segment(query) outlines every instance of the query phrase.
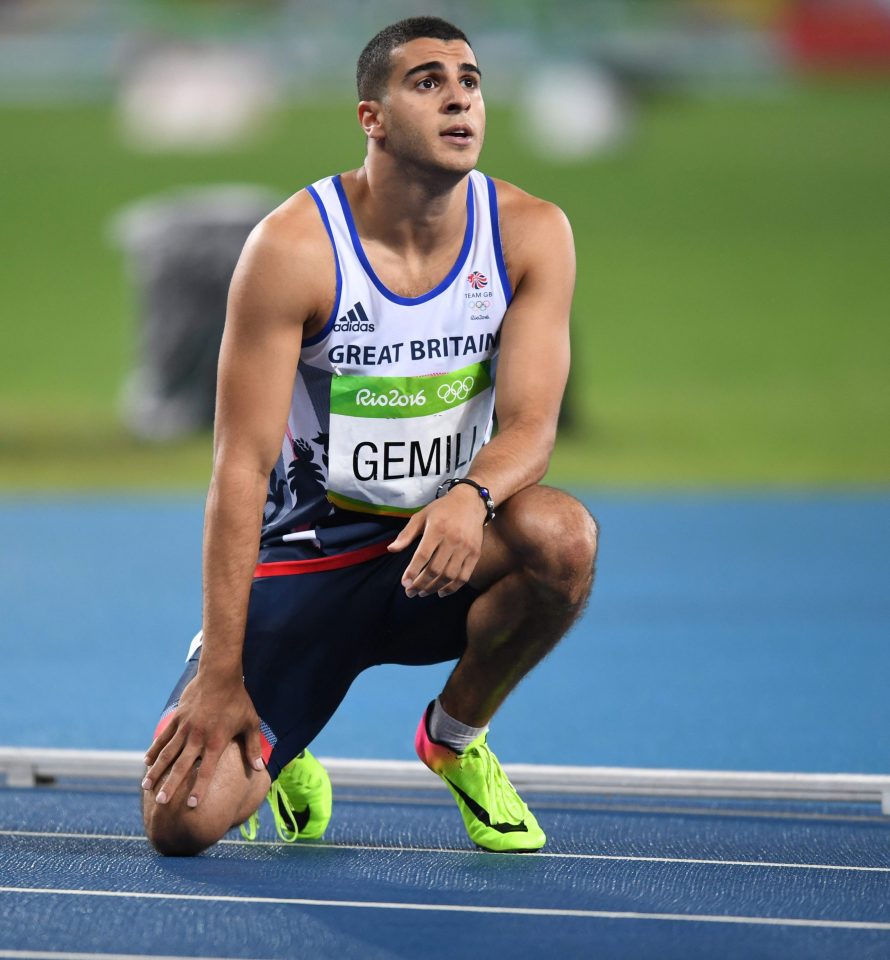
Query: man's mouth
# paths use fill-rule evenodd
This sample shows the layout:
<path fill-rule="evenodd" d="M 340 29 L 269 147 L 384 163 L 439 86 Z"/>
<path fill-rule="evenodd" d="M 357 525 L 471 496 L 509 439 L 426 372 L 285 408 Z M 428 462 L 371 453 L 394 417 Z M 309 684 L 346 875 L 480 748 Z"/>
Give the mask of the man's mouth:
<path fill-rule="evenodd" d="M 449 127 L 440 133 L 440 137 L 450 142 L 463 144 L 468 143 L 473 139 L 473 131 L 470 126 L 463 124 L 458 124 Z"/>

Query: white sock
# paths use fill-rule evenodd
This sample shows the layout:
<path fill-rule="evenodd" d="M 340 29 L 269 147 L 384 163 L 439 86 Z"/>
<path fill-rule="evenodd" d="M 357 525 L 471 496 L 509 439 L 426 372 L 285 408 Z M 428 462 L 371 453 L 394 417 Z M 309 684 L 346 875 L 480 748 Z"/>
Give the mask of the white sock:
<path fill-rule="evenodd" d="M 431 710 L 428 722 L 428 731 L 432 740 L 444 744 L 457 753 L 462 753 L 470 743 L 488 730 L 488 726 L 478 728 L 467 725 L 452 717 L 442 708 L 439 698 L 437 697 Z"/>

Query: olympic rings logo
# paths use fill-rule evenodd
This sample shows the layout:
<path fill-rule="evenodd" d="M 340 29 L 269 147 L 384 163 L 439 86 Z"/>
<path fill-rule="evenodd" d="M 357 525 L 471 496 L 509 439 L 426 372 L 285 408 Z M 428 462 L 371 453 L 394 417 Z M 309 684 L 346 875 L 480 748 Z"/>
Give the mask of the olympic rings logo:
<path fill-rule="evenodd" d="M 462 401 L 466 399 L 475 383 L 473 376 L 468 376 L 460 380 L 457 380 L 451 383 L 444 383 L 439 386 L 437 393 L 438 397 L 444 402 L 448 404 Z"/>

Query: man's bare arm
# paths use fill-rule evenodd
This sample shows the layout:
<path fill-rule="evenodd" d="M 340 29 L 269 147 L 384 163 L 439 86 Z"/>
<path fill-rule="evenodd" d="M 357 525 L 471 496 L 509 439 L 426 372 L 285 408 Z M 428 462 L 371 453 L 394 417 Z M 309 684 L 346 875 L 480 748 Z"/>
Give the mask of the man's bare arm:
<path fill-rule="evenodd" d="M 196 807 L 212 778 L 219 757 L 233 739 L 241 741 L 246 765 L 262 770 L 258 717 L 243 684 L 242 652 L 249 594 L 257 555 L 269 474 L 281 450 L 304 324 L 314 322 L 329 271 L 329 290 L 335 289 L 330 248 L 311 198 L 302 194 L 258 226 L 249 239 L 233 277 L 219 363 L 213 471 L 205 512 L 203 563 L 204 577 L 203 642 L 198 674 L 185 690 L 173 719 L 148 750 L 148 790 L 168 775 L 155 797 L 160 804 L 169 800 L 200 757 L 200 769 L 187 803 Z"/>
<path fill-rule="evenodd" d="M 516 191 L 502 207 L 502 230 L 516 291 L 503 321 L 498 365 L 496 400 L 499 431 L 474 459 L 468 476 L 489 489 L 496 503 L 543 479 L 554 444 L 559 411 L 569 369 L 569 322 L 575 275 L 575 257 L 570 225 L 559 208 Z M 452 593 L 469 581 L 481 554 L 485 509 L 478 492 L 468 485 L 457 485 L 444 497 L 415 514 L 390 548 L 398 552 L 420 536 L 420 543 L 402 581 L 409 594 Z"/>

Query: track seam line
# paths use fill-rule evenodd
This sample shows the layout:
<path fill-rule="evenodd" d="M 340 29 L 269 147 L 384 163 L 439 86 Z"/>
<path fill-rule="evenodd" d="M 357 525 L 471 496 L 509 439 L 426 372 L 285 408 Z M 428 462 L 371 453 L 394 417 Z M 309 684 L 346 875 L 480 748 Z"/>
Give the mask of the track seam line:
<path fill-rule="evenodd" d="M 98 952 L 47 951 L 0 949 L 0 959 L 5 960 L 62 960 L 231 960 L 231 958 L 208 957 L 202 956 L 187 956 L 172 955 L 168 956 Z"/>
<path fill-rule="evenodd" d="M 283 905 L 317 907 L 398 910 L 407 910 L 423 912 L 445 912 L 592 919 L 647 920 L 756 925 L 865 930 L 890 930 L 890 922 L 875 921 L 823 920 L 815 918 L 793 918 L 700 914 L 648 913 L 637 911 L 618 911 L 485 905 L 413 903 L 409 902 L 328 900 L 309 898 L 249 897 L 168 893 L 62 889 L 58 888 L 23 888 L 0 886 L 0 893 L 84 896 L 158 900 L 171 900 L 241 904 Z"/>
<path fill-rule="evenodd" d="M 662 857 L 634 855 L 599 854 L 536 851 L 529 856 L 535 859 L 545 858 L 554 859 L 698 865 L 758 867 L 776 869 L 817 870 L 874 873 L 890 873 L 890 866 L 798 863 L 766 861 L 727 860 L 700 858 Z M 480 851 L 473 849 L 420 847 L 325 843 L 299 841 L 294 848 L 367 851 L 397 853 L 425 853 L 471 855 L 479 855 Z M 118 835 L 5 830 L 0 830 L 0 836 L 63 839 L 113 840 L 147 843 L 147 837 L 136 835 Z M 256 847 L 289 849 L 290 845 L 277 841 L 222 839 L 216 844 L 249 848 Z M 505 857 L 515 854 L 500 854 Z"/>

